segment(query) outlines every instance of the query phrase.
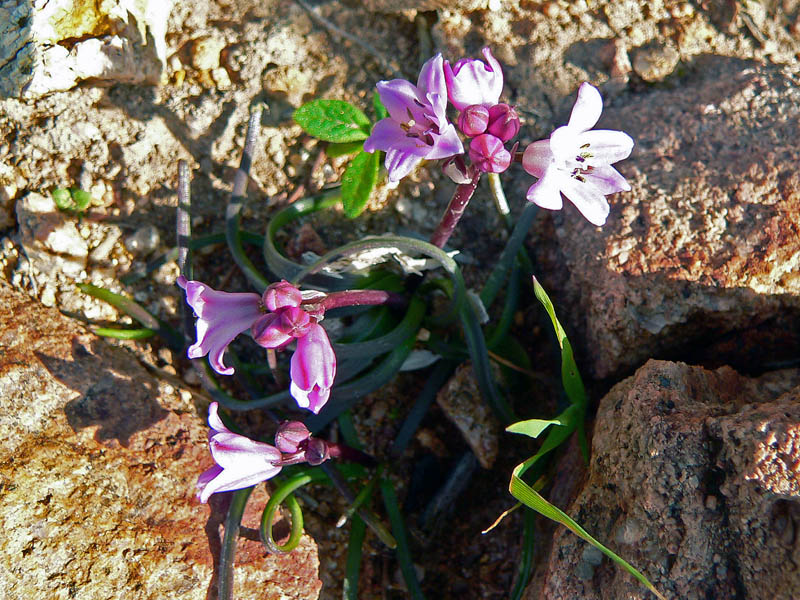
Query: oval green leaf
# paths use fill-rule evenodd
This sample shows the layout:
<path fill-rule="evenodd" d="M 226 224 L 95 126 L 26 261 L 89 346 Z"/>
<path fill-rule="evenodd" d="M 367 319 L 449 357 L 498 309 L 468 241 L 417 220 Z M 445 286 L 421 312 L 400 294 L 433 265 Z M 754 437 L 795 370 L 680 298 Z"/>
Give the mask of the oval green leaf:
<path fill-rule="evenodd" d="M 367 138 L 371 127 L 370 121 L 362 111 L 348 102 L 338 100 L 318 99 L 303 105 L 295 111 L 293 118 L 306 132 L 320 140 L 337 143 L 356 142 Z"/>
<path fill-rule="evenodd" d="M 377 181 L 380 165 L 380 152 L 369 153 L 361 151 L 352 161 L 343 174 L 341 192 L 345 215 L 350 218 L 355 218 L 362 213 Z"/>

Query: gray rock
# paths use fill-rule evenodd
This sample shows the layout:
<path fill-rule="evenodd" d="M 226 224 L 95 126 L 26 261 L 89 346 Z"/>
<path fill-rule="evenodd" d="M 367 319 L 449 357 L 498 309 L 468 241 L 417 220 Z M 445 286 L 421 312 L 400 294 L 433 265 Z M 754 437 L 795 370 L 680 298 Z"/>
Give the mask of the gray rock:
<path fill-rule="evenodd" d="M 800 552 L 795 533 L 800 509 L 800 370 L 774 372 L 752 380 L 726 367 L 713 371 L 678 363 L 650 361 L 633 376 L 616 385 L 600 403 L 592 443 L 592 458 L 588 480 L 567 512 L 588 531 L 640 570 L 667 599 L 698 600 L 709 598 L 769 598 L 788 600 L 800 597 L 800 572 L 796 567 Z M 585 599 L 643 597 L 644 589 L 629 575 L 606 560 L 601 565 L 587 557 L 587 544 L 562 528 L 556 535 L 547 569 L 526 591 L 526 598 Z"/>

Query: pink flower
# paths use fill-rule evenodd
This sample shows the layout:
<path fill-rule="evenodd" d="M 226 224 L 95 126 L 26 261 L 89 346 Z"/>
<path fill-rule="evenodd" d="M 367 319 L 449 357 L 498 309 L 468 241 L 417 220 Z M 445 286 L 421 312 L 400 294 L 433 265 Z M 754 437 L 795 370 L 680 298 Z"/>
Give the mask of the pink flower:
<path fill-rule="evenodd" d="M 563 205 L 561 194 L 567 197 L 590 222 L 597 226 L 605 224 L 610 208 L 605 196 L 621 191 L 629 191 L 630 187 L 623 176 L 610 165 L 629 156 L 635 143 L 625 132 L 606 130 L 591 130 L 598 120 L 602 111 L 602 101 L 599 91 L 588 83 L 582 83 L 568 124 L 555 130 L 548 140 L 537 141 L 527 147 L 523 156 L 523 168 L 530 174 L 540 179 L 528 189 L 527 199 L 546 209 L 559 210 Z"/>
<path fill-rule="evenodd" d="M 448 61 L 444 66 L 444 75 L 446 83 L 448 96 L 451 102 L 460 112 L 472 105 L 482 105 L 489 107 L 498 102 L 503 89 L 503 76 L 500 64 L 493 56 L 488 46 L 482 51 L 487 63 L 476 59 L 462 59 L 458 61 L 451 67 Z"/>
<path fill-rule="evenodd" d="M 396 184 L 424 159 L 432 160 L 446 158 L 463 152 L 463 146 L 453 125 L 446 117 L 447 93 L 442 64 L 443 60 L 440 53 L 423 64 L 416 86 L 408 81 L 399 79 L 378 82 L 377 86 L 380 97 L 390 116 L 379 121 L 364 144 L 364 151 L 371 153 L 379 149 L 386 152 L 385 165 L 388 171 L 389 184 Z"/>
<path fill-rule="evenodd" d="M 313 323 L 309 328 L 308 332 L 305 336 L 298 339 L 297 348 L 291 360 L 290 370 L 291 380 L 290 392 L 301 408 L 305 408 L 317 414 L 328 400 L 335 376 L 336 370 L 336 358 L 325 330 L 319 324 Z"/>
<path fill-rule="evenodd" d="M 260 309 L 261 297 L 254 293 L 231 293 L 216 291 L 200 281 L 188 281 L 182 276 L 177 279 L 178 285 L 185 290 L 187 301 L 194 311 L 197 317 L 196 327 L 197 341 L 189 348 L 187 353 L 189 358 L 197 358 L 208 355 L 210 364 L 217 373 L 224 375 L 234 374 L 234 368 L 224 366 L 223 356 L 227 347 L 236 336 L 249 329 L 256 319 L 263 315 Z"/>
<path fill-rule="evenodd" d="M 269 479 L 281 471 L 281 466 L 276 465 L 282 458 L 281 453 L 278 449 L 270 445 L 252 440 L 244 436 L 233 433 L 225 427 L 218 415 L 218 405 L 215 401 L 209 407 L 208 422 L 213 431 L 209 437 L 209 445 L 212 456 L 217 464 L 200 475 L 197 483 L 198 497 L 201 502 L 206 503 L 211 494 L 245 488 Z"/>

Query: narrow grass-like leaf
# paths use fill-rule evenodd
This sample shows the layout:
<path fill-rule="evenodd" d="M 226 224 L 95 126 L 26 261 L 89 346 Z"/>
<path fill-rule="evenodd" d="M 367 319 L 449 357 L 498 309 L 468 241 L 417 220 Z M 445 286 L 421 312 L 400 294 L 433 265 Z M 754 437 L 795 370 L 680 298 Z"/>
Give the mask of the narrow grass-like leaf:
<path fill-rule="evenodd" d="M 344 212 L 347 217 L 354 218 L 362 213 L 376 184 L 380 165 L 380 152 L 368 153 L 362 150 L 351 162 L 343 174 L 341 190 Z"/>
<path fill-rule="evenodd" d="M 393 534 L 397 542 L 396 554 L 402 575 L 406 583 L 410 597 L 414 600 L 425 600 L 419 583 L 411 556 L 405 523 L 399 509 L 396 494 L 391 482 L 384 478 L 381 482 L 381 489 L 387 514 L 389 518 Z"/>
<path fill-rule="evenodd" d="M 368 118 L 360 109 L 345 101 L 329 99 L 318 99 L 305 104 L 296 110 L 293 116 L 294 120 L 309 134 L 323 141 L 338 143 L 354 142 L 366 139 L 369 134 L 371 124 Z"/>
<path fill-rule="evenodd" d="M 182 350 L 185 343 L 184 337 L 179 332 L 163 321 L 154 316 L 132 299 L 91 284 L 77 284 L 78 289 L 91 296 L 102 300 L 135 319 L 147 329 L 152 329 L 162 336 L 170 347 L 175 350 Z"/>
<path fill-rule="evenodd" d="M 223 539 L 219 562 L 219 572 L 218 595 L 219 600 L 232 600 L 234 580 L 233 573 L 236 544 L 238 538 L 240 525 L 247 501 L 254 487 L 250 487 L 234 492 L 225 522 Z"/>
<path fill-rule="evenodd" d="M 542 419 L 532 419 L 528 420 L 522 421 L 513 424 L 506 427 L 506 432 L 513 433 L 523 434 L 536 439 L 544 430 L 551 425 L 563 426 L 566 423 L 562 423 L 559 419 L 546 420 Z"/>
<path fill-rule="evenodd" d="M 342 156 L 354 154 L 363 150 L 363 141 L 356 141 L 358 142 L 336 143 L 329 143 L 325 149 L 325 153 L 331 158 L 336 158 Z"/>
<path fill-rule="evenodd" d="M 358 586 L 362 553 L 362 549 L 366 531 L 366 524 L 358 515 L 354 515 L 352 519 L 351 524 L 345 570 L 345 576 L 343 584 L 343 596 L 344 600 L 358 600 Z"/>
<path fill-rule="evenodd" d="M 518 573 L 513 590 L 510 595 L 511 600 L 520 600 L 527 586 L 531 574 L 535 541 L 536 523 L 536 513 L 530 509 L 523 512 L 523 530 L 522 541 L 519 559 Z"/>
<path fill-rule="evenodd" d="M 287 553 L 294 549 L 299 543 L 303 532 L 303 520 L 302 511 L 292 493 L 299 488 L 315 480 L 324 480 L 323 472 L 315 471 L 314 473 L 304 472 L 293 476 L 278 486 L 270 496 L 262 514 L 260 533 L 262 541 L 271 553 Z M 285 499 L 291 515 L 291 532 L 288 541 L 283 545 L 277 545 L 273 539 L 272 530 L 272 524 L 275 513 L 280 505 Z"/>
<path fill-rule="evenodd" d="M 534 292 L 538 300 L 542 303 L 552 322 L 561 350 L 562 363 L 561 367 L 562 383 L 565 391 L 571 403 L 580 409 L 581 415 L 576 425 L 578 430 L 579 444 L 585 461 L 588 462 L 589 453 L 585 435 L 583 416 L 587 405 L 587 400 L 584 386 L 574 358 L 573 350 L 564 330 L 557 317 L 552 302 L 544 289 L 535 277 L 533 277 Z"/>
<path fill-rule="evenodd" d="M 517 466 L 514 470 L 509 488 L 510 493 L 517 499 L 527 506 L 535 510 L 544 516 L 566 527 L 575 534 L 605 554 L 621 567 L 633 576 L 643 585 L 661 600 L 666 600 L 649 581 L 646 577 L 626 561 L 595 539 L 576 522 L 565 513 L 550 503 L 531 487 L 518 477 L 524 463 Z"/>
<path fill-rule="evenodd" d="M 92 329 L 96 335 L 117 339 L 126 340 L 137 340 L 146 339 L 157 334 L 157 331 L 148 328 L 132 329 L 120 329 L 100 327 Z"/>

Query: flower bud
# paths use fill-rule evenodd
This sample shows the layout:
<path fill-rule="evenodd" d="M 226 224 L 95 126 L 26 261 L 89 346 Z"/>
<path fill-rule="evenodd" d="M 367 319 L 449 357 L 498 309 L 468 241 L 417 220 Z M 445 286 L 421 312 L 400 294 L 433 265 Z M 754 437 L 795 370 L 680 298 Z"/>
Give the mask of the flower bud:
<path fill-rule="evenodd" d="M 464 109 L 460 114 L 458 118 L 458 127 L 467 137 L 473 137 L 481 134 L 485 132 L 490 118 L 490 111 L 485 106 L 479 105 L 471 105 Z"/>
<path fill-rule="evenodd" d="M 295 307 L 299 306 L 302 300 L 302 294 L 299 289 L 284 280 L 271 284 L 264 292 L 262 298 L 265 307 L 270 311 L 275 311 L 284 307 Z"/>
<path fill-rule="evenodd" d="M 514 108 L 506 104 L 501 103 L 493 106 L 488 109 L 489 117 L 487 132 L 505 142 L 511 140 L 518 134 L 520 127 L 520 120 Z"/>
<path fill-rule="evenodd" d="M 504 171 L 510 166 L 512 158 L 510 153 L 504 146 L 502 141 L 494 135 L 487 134 L 483 134 L 472 139 L 470 143 L 469 154 L 471 160 L 474 166 L 482 172 L 499 173 Z"/>
<path fill-rule="evenodd" d="M 298 421 L 284 421 L 279 427 L 275 435 L 275 445 L 282 453 L 291 454 L 298 452 L 300 445 L 304 442 L 309 439 L 311 434 L 304 424 Z"/>
<path fill-rule="evenodd" d="M 277 349 L 289 343 L 292 339 L 304 336 L 308 331 L 311 324 L 311 319 L 308 313 L 299 307 L 288 306 L 271 313 L 263 315 L 256 320 L 251 327 L 251 334 L 256 343 L 266 348 Z"/>
<path fill-rule="evenodd" d="M 323 440 L 316 438 L 309 438 L 305 452 L 305 458 L 307 463 L 312 466 L 316 466 L 324 462 L 330 458 L 330 455 L 327 443 Z"/>

